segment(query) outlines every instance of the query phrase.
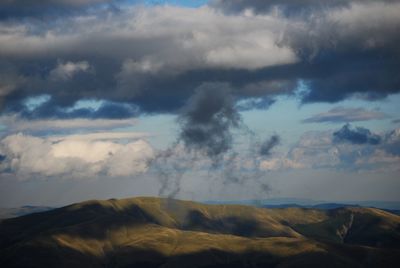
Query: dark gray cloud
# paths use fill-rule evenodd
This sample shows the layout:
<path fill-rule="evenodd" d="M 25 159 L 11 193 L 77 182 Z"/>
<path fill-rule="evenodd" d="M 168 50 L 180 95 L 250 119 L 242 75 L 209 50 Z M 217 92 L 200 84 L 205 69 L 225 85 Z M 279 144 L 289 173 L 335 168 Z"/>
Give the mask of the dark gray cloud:
<path fill-rule="evenodd" d="M 209 83 L 198 87 L 193 95 L 179 112 L 177 120 L 179 127 L 177 140 L 166 149 L 161 151 L 149 162 L 149 166 L 155 171 L 161 184 L 159 192 L 161 196 L 175 197 L 181 192 L 183 179 L 188 172 L 200 171 L 207 172 L 207 176 L 216 181 L 221 180 L 224 185 L 233 184 L 239 184 L 243 187 L 247 182 L 260 185 L 260 193 L 264 197 L 270 190 L 266 177 L 265 171 L 260 168 L 260 156 L 269 156 L 271 151 L 279 142 L 279 136 L 275 135 L 260 145 L 257 136 L 243 123 L 230 88 L 226 83 Z M 238 137 L 242 138 L 246 141 L 238 142 Z M 233 134 L 236 130 L 235 140 Z"/>
<path fill-rule="evenodd" d="M 280 143 L 280 137 L 277 135 L 273 135 L 268 139 L 264 141 L 261 145 L 260 149 L 259 154 L 263 156 L 268 156 L 271 154 L 271 150 L 275 147 Z"/>
<path fill-rule="evenodd" d="M 377 119 L 382 119 L 388 117 L 384 113 L 374 110 L 367 110 L 363 108 L 355 108 L 335 107 L 328 111 L 322 113 L 316 114 L 302 121 L 304 123 L 321 123 L 325 122 L 336 123 L 342 123 L 360 121 L 365 121 Z"/>
<path fill-rule="evenodd" d="M 400 129 L 396 129 L 392 131 L 391 131 L 385 135 L 384 140 L 385 141 L 383 145 L 385 151 L 395 156 L 400 156 Z"/>
<path fill-rule="evenodd" d="M 399 38 L 397 33 L 400 21 L 394 17 L 394 12 L 398 12 L 400 8 L 398 0 L 379 1 L 345 0 L 322 1 L 312 0 L 293 1 L 263 0 L 215 0 L 210 5 L 229 13 L 242 12 L 248 8 L 257 14 L 270 14 L 278 10 L 291 21 L 298 22 L 299 26 L 288 26 L 283 43 L 290 46 L 301 60 L 298 68 L 292 65 L 288 66 L 286 79 L 299 78 L 306 82 L 308 90 L 302 97 L 304 102 L 336 102 L 355 95 L 368 99 L 378 99 L 400 91 L 400 82 L 395 70 L 400 67 L 400 62 L 398 44 Z M 391 5 L 392 11 L 388 10 Z"/>
<path fill-rule="evenodd" d="M 381 136 L 378 135 L 373 133 L 368 129 L 361 127 L 352 128 L 351 124 L 346 124 L 339 130 L 333 133 L 334 141 L 338 143 L 342 142 L 346 142 L 354 144 L 365 144 L 376 145 L 380 144 L 382 140 Z"/>
<path fill-rule="evenodd" d="M 189 101 L 179 116 L 178 122 L 181 124 L 181 130 L 179 137 L 187 149 L 192 150 L 201 151 L 209 157 L 214 159 L 219 157 L 230 149 L 232 145 L 232 138 L 231 129 L 239 127 L 241 118 L 238 112 L 235 108 L 234 101 L 225 84 L 207 84 L 197 89 L 196 93 Z"/>
<path fill-rule="evenodd" d="M 285 14 L 289 16 L 292 15 L 303 15 L 319 9 L 342 8 L 349 7 L 349 5 L 356 3 L 368 3 L 379 2 L 375 0 L 332 0 L 328 1 L 312 0 L 299 0 L 295 1 L 289 0 L 211 0 L 210 5 L 215 8 L 223 10 L 225 12 L 233 13 L 242 12 L 246 10 L 251 10 L 256 13 L 268 13 L 276 9 Z M 396 2 L 399 0 L 382 0 L 380 2 Z"/>
<path fill-rule="evenodd" d="M 301 16 L 281 15 L 265 12 L 259 15 L 225 15 L 213 8 L 185 9 L 164 6 L 127 8 L 118 11 L 99 9 L 88 15 L 61 17 L 55 24 L 19 19 L 0 23 L 0 101 L 2 113 L 20 113 L 24 116 L 30 116 L 24 110 L 23 101 L 28 97 L 46 94 L 52 96 L 48 106 L 54 107 L 52 111 L 63 110 L 83 99 L 95 99 L 118 103 L 129 103 L 143 113 L 177 113 L 195 92 L 196 88 L 208 83 L 226 83 L 238 104 L 239 109 L 267 108 L 277 95 L 294 94 L 300 80 L 306 88 L 301 95 L 303 102 L 335 102 L 351 97 L 378 99 L 400 91 L 400 79 L 396 71 L 400 69 L 399 37 L 398 30 L 400 23 L 398 12 L 400 5 L 397 1 L 384 2 L 380 1 L 358 1 L 351 4 L 347 1 L 337 1 L 344 4 L 329 4 L 325 9 L 315 9 Z M 46 115 L 36 110 L 37 115 Z M 291 4 L 284 0 L 285 5 Z"/>
<path fill-rule="evenodd" d="M 28 18 L 57 18 L 57 16 L 68 14 L 79 13 L 87 10 L 85 9 L 92 8 L 98 6 L 102 4 L 110 4 L 120 2 L 124 2 L 120 0 L 5 0 L 0 2 L 0 20 L 5 19 Z"/>
<path fill-rule="evenodd" d="M 211 84 L 205 84 L 197 88 L 194 95 L 190 97 L 185 105 L 179 112 L 177 121 L 179 125 L 178 136 L 176 141 L 171 144 L 168 148 L 159 152 L 149 161 L 149 165 L 156 173 L 161 184 L 158 195 L 162 196 L 175 197 L 180 193 L 182 181 L 186 173 L 192 170 L 200 162 L 210 162 L 212 168 L 228 167 L 225 162 L 224 157 L 232 148 L 233 139 L 232 130 L 239 127 L 241 123 L 241 118 L 235 106 L 234 100 L 227 85 L 222 83 L 213 83 Z M 206 163 L 204 168 L 208 168 Z"/>

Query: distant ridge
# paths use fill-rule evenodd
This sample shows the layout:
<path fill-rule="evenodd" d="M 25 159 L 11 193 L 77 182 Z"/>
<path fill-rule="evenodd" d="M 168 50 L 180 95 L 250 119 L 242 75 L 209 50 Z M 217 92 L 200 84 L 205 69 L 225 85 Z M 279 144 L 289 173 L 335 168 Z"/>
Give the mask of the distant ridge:
<path fill-rule="evenodd" d="M 306 208 L 264 208 L 240 205 L 210 205 L 188 201 L 147 197 L 87 201 L 47 211 L 4 220 L 0 224 L 0 259 L 1 267 L 175 267 L 352 267 L 397 267 L 400 260 L 400 216 L 376 208 L 346 207 L 326 210 Z"/>
<path fill-rule="evenodd" d="M 3 219 L 16 217 L 26 215 L 33 213 L 48 211 L 49 210 L 54 209 L 53 207 L 41 206 L 32 206 L 26 205 L 28 206 L 24 206 L 17 208 L 0 208 L 0 220 Z"/>
<path fill-rule="evenodd" d="M 381 209 L 390 210 L 400 210 L 400 201 L 350 201 L 334 202 L 318 200 L 295 198 L 272 198 L 270 199 L 265 199 L 259 200 L 255 199 L 245 200 L 235 200 L 237 201 L 229 200 L 230 201 L 215 200 L 205 201 L 205 203 L 210 204 L 234 204 L 251 205 L 263 207 L 284 207 L 295 206 L 299 207 L 314 208 L 329 209 L 329 207 L 333 208 L 350 206 L 373 207 Z"/>

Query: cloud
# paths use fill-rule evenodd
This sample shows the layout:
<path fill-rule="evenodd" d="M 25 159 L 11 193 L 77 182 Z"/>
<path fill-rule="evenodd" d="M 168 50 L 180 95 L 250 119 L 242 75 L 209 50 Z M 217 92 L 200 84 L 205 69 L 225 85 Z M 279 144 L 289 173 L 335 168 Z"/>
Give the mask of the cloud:
<path fill-rule="evenodd" d="M 296 162 L 292 160 L 282 157 L 280 158 L 275 158 L 261 161 L 260 164 L 260 168 L 261 170 L 270 171 L 274 171 L 292 169 L 301 169 L 306 167 L 301 163 Z"/>
<path fill-rule="evenodd" d="M 391 131 L 384 136 L 384 141 L 385 141 L 383 146 L 385 151 L 392 155 L 399 156 L 400 156 L 400 129 L 394 129 L 396 130 Z"/>
<path fill-rule="evenodd" d="M 393 76 L 393 71 L 400 63 L 397 52 L 398 37 L 395 33 L 397 27 L 400 23 L 399 18 L 395 15 L 400 8 L 400 3 L 396 2 L 390 4 L 382 2 L 360 3 L 351 3 L 347 8 L 338 8 L 322 12 L 315 17 L 315 22 L 299 27 L 298 32 L 294 31 L 288 34 L 288 39 L 304 58 L 309 60 L 308 68 L 311 76 L 305 79 L 309 91 L 303 97 L 303 102 L 311 102 L 322 101 L 335 102 L 350 97 L 361 97 L 367 99 L 377 99 L 399 91 L 400 80 Z M 379 55 L 383 55 L 379 61 Z"/>
<path fill-rule="evenodd" d="M 271 16 L 255 17 L 233 17 L 223 15 L 207 7 L 194 9 L 165 6 L 149 7 L 137 6 L 117 12 L 103 10 L 93 15 L 74 16 L 61 19 L 59 23 L 45 25 L 32 23 L 28 25 L 20 21 L 9 23 L 0 30 L 0 42 L 2 46 L 1 59 L 8 59 L 5 64 L 16 69 L 27 82 L 3 97 L 7 100 L 8 110 L 15 111 L 20 109 L 21 97 L 47 94 L 52 97 L 48 105 L 61 108 L 70 106 L 82 98 L 94 98 L 107 100 L 113 102 L 127 102 L 137 105 L 144 112 L 177 112 L 198 87 L 207 82 L 228 82 L 237 96 L 262 98 L 269 92 L 290 91 L 296 83 L 287 83 L 285 79 L 251 78 L 262 68 L 296 62 L 297 58 L 291 48 L 278 44 L 286 24 L 278 17 Z M 239 74 L 236 81 L 232 81 L 232 72 Z M 246 93 L 241 86 L 251 86 Z M 54 77 L 61 77 L 69 79 L 50 79 Z M 94 71 L 87 71 L 88 64 Z M 24 71 L 29 65 L 29 73 Z"/>
<path fill-rule="evenodd" d="M 378 134 L 374 134 L 369 130 L 365 128 L 361 127 L 357 127 L 353 129 L 350 124 L 346 124 L 339 130 L 333 133 L 334 141 L 338 143 L 342 142 L 346 142 L 354 144 L 367 144 L 376 145 L 380 143 L 381 142 L 381 138 Z"/>
<path fill-rule="evenodd" d="M 90 12 L 61 17 L 56 23 L 43 23 L 43 21 L 18 19 L 0 22 L 0 72 L 4 76 L 1 81 L 11 81 L 2 86 L 3 113 L 19 113 L 28 117 L 33 115 L 24 112 L 23 102 L 25 98 L 45 94 L 51 97 L 48 103 L 31 114 L 40 117 L 52 114 L 56 117 L 67 117 L 62 111 L 83 99 L 97 99 L 117 105 L 121 103 L 137 108 L 137 113 L 177 113 L 200 86 L 212 83 L 226 83 L 236 101 L 251 100 L 262 100 L 247 103 L 257 109 L 259 103 L 267 104 L 278 95 L 295 93 L 300 80 L 307 88 L 301 96 L 303 102 L 335 102 L 352 97 L 371 99 L 383 98 L 400 90 L 400 81 L 396 73 L 400 66 L 398 47 L 400 39 L 398 35 L 400 2 L 394 1 L 336 1 L 325 4 L 323 8 L 313 8 L 315 1 L 304 1 L 309 7 L 307 12 L 281 12 L 270 6 L 286 6 L 285 10 L 295 10 L 299 4 L 292 1 L 276 2 L 272 1 L 262 2 L 269 7 L 261 11 L 261 1 L 219 1 L 220 4 L 191 8 L 164 5 L 148 6 L 126 6 L 120 9 L 97 8 Z M 253 12 L 224 12 L 223 5 L 233 6 L 254 5 Z M 86 110 L 74 113 L 75 117 L 88 117 Z M 52 79 L 55 73 L 59 76 L 69 79 Z M 111 113 L 102 113 L 97 116 L 107 116 Z M 116 113 L 121 117 L 127 113 Z"/>
<path fill-rule="evenodd" d="M 136 124 L 137 120 L 132 118 L 126 119 L 118 119 L 114 120 L 106 119 L 69 119 L 63 120 L 59 119 L 41 120 L 29 120 L 15 116 L 4 116 L 0 118 L 0 123 L 6 126 L 7 133 L 24 132 L 39 132 L 43 131 L 48 132 L 59 132 L 83 130 L 90 131 L 95 131 L 108 130 L 116 128 L 130 127 Z"/>
<path fill-rule="evenodd" d="M 271 154 L 271 150 L 275 147 L 280 143 L 280 137 L 277 135 L 273 135 L 268 139 L 264 141 L 261 145 L 259 153 L 263 156 L 268 156 Z"/>
<path fill-rule="evenodd" d="M 250 11 L 256 13 L 268 13 L 275 10 L 278 10 L 288 16 L 299 15 L 317 10 L 337 8 L 347 8 L 354 3 L 371 3 L 375 0 L 334 0 L 323 2 L 316 0 L 302 0 L 298 1 L 284 0 L 211 0 L 210 5 L 225 12 L 234 13 L 241 13 L 246 11 Z M 380 2 L 386 2 L 388 3 L 395 2 L 398 0 L 384 0 Z"/>
<path fill-rule="evenodd" d="M 179 117 L 178 121 L 181 126 L 181 131 L 179 134 L 179 140 L 181 140 L 187 149 L 199 151 L 214 159 L 218 158 L 232 147 L 232 138 L 231 129 L 239 127 L 241 118 L 234 105 L 234 101 L 228 90 L 224 84 L 209 84 L 197 89 L 197 93 L 191 98 Z"/>
<path fill-rule="evenodd" d="M 133 132 L 94 132 L 96 133 L 79 134 L 65 135 L 61 135 L 57 136 L 57 135 L 48 136 L 47 138 L 49 141 L 56 142 L 61 141 L 67 139 L 71 141 L 117 141 L 130 140 L 144 138 L 151 136 L 147 133 Z"/>
<path fill-rule="evenodd" d="M 110 4 L 114 2 L 122 2 L 117 0 L 42 0 L 38 1 L 34 0 L 6 0 L 0 2 L 0 20 L 12 19 L 19 18 L 45 18 L 76 13 L 80 13 L 91 7 L 99 6 L 102 4 Z"/>
<path fill-rule="evenodd" d="M 367 110 L 363 108 L 355 108 L 335 107 L 328 111 L 322 113 L 316 114 L 302 121 L 304 123 L 321 123 L 325 122 L 336 123 L 342 123 L 360 121 L 365 121 L 378 119 L 382 119 L 388 117 L 384 113 L 374 110 Z"/>
<path fill-rule="evenodd" d="M 59 79 L 64 80 L 71 79 L 76 73 L 88 71 L 90 67 L 89 63 L 86 61 L 84 61 L 74 62 L 69 61 L 65 63 L 59 62 L 56 68 L 51 71 L 50 74 L 51 79 L 55 79 L 55 80 Z"/>
<path fill-rule="evenodd" d="M 11 107 L 11 109 L 7 111 L 7 114 L 15 115 L 16 114 L 20 117 L 28 119 L 42 119 L 47 118 L 70 119 L 78 118 L 97 119 L 120 119 L 136 117 L 140 114 L 140 110 L 137 105 L 120 102 L 117 103 L 108 101 L 101 101 L 101 104 L 97 107 L 77 107 L 77 102 L 70 106 L 62 107 L 56 106 L 50 97 L 40 103 L 36 103 L 32 108 L 32 105 L 27 105 L 26 98 L 23 102 L 23 106 L 19 105 L 16 107 Z M 35 99 L 37 102 L 37 96 Z M 14 112 L 18 111 L 18 113 Z"/>
<path fill-rule="evenodd" d="M 377 135 L 366 129 L 361 127 L 353 129 L 346 124 L 340 131 L 312 131 L 304 133 L 299 140 L 290 148 L 288 152 L 282 152 L 260 162 L 260 168 L 269 171 L 274 171 L 293 169 L 326 169 L 341 170 L 361 172 L 384 172 L 399 171 L 400 161 L 400 130 L 398 129 Z M 347 140 L 339 142 L 337 140 L 337 132 L 342 133 Z M 379 137 L 379 143 L 375 142 Z M 352 132 L 349 135 L 348 131 Z"/>
<path fill-rule="evenodd" d="M 245 111 L 255 109 L 265 110 L 269 108 L 271 105 L 275 103 L 275 100 L 267 98 L 246 98 L 248 99 L 239 100 L 236 104 L 238 110 L 241 111 Z"/>
<path fill-rule="evenodd" d="M 11 173 L 22 179 L 45 178 L 71 178 L 75 179 L 86 178 L 94 178 L 101 175 L 109 176 L 110 178 L 122 176 L 133 176 L 145 172 L 148 168 L 147 163 L 149 158 L 153 157 L 153 149 L 147 142 L 141 139 L 131 140 L 126 144 L 106 139 L 111 135 L 107 134 L 102 138 L 99 137 L 100 133 L 93 139 L 79 139 L 75 136 L 71 137 L 67 136 L 52 142 L 52 138 L 43 138 L 26 135 L 20 133 L 5 137 L 0 142 L 0 153 L 5 156 L 3 161 L 0 164 L 1 174 Z"/>
<path fill-rule="evenodd" d="M 205 172 L 216 181 L 220 180 L 225 184 L 238 184 L 243 185 L 247 182 L 259 185 L 260 189 L 264 194 L 270 190 L 265 178 L 265 172 L 260 167 L 260 158 L 271 155 L 271 151 L 279 142 L 279 138 L 276 134 L 261 145 L 256 136 L 242 121 L 229 87 L 223 83 L 210 83 L 199 87 L 180 112 L 177 119 L 179 127 L 177 140 L 170 145 L 166 150 L 159 151 L 151 161 L 149 166 L 155 171 L 161 184 L 159 195 L 173 197 L 180 193 L 183 179 L 189 174 L 195 174 L 201 178 L 200 174 Z M 235 135 L 250 141 L 236 144 L 233 135 L 235 131 L 240 132 Z"/>

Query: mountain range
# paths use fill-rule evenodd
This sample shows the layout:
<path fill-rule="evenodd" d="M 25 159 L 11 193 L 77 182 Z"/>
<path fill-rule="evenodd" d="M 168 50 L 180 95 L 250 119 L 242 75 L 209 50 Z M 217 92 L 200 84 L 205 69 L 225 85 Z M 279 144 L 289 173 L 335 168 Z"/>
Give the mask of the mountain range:
<path fill-rule="evenodd" d="M 341 207 L 330 209 L 305 208 L 301 207 L 268 208 L 240 205 L 213 205 L 180 200 L 145 197 L 135 198 L 86 201 L 51 210 L 3 220 L 0 224 L 0 262 L 2 267 L 258 267 L 398 267 L 400 259 L 400 216 L 380 209 L 360 207 Z"/>

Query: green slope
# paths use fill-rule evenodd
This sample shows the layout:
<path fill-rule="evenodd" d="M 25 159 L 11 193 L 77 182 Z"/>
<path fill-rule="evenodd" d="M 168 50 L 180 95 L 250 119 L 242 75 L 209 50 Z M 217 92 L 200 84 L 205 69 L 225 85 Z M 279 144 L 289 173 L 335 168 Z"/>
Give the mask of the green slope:
<path fill-rule="evenodd" d="M 400 217 L 382 210 L 365 208 L 346 208 L 326 211 L 300 208 L 270 209 L 233 205 L 206 205 L 194 202 L 146 197 L 116 200 L 88 201 L 49 211 L 5 220 L 0 225 L 0 259 L 1 267 L 306 267 L 323 265 L 330 267 L 396 267 L 400 257 Z"/>

